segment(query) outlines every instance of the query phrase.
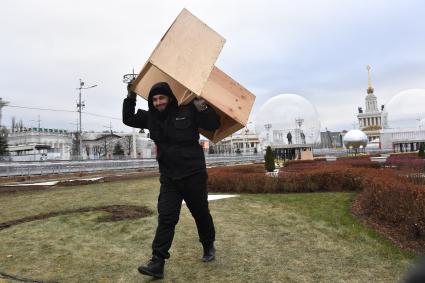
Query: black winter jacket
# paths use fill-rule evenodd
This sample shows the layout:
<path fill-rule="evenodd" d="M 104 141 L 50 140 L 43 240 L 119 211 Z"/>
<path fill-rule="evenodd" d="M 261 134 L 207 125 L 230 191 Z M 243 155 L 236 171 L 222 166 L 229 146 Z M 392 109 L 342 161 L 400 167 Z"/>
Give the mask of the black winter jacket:
<path fill-rule="evenodd" d="M 158 111 L 153 107 L 151 97 L 149 97 L 149 111 L 139 109 L 135 115 L 136 100 L 131 98 L 124 99 L 123 106 L 123 123 L 131 127 L 145 129 L 149 129 L 150 137 L 155 143 L 157 147 L 157 159 L 159 166 L 160 173 L 173 179 L 180 179 L 206 170 L 205 158 L 203 150 L 199 143 L 199 133 L 198 128 L 210 131 L 214 131 L 220 127 L 220 120 L 218 115 L 211 106 L 204 111 L 198 112 L 192 102 L 187 105 L 177 106 L 175 98 L 173 100 L 174 103 L 167 107 L 168 111 L 165 117 L 161 117 Z"/>

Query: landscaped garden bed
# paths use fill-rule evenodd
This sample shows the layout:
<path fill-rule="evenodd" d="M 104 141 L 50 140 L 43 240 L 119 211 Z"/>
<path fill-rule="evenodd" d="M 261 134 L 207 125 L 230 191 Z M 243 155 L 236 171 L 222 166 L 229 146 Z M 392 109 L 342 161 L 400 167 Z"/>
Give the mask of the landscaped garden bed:
<path fill-rule="evenodd" d="M 326 192 L 320 193 L 272 194 L 241 194 L 237 197 L 214 201 L 209 204 L 216 228 L 217 260 L 206 265 L 201 259 L 202 251 L 194 221 L 188 208 L 183 205 L 171 253 L 171 258 L 167 261 L 165 282 L 399 282 L 415 259 L 414 254 L 402 250 L 357 221 L 350 212 L 350 205 L 355 192 Z M 0 281 L 51 282 L 146 282 L 150 280 L 139 274 L 137 267 L 151 257 L 151 245 L 157 223 L 156 206 L 160 184 L 157 177 L 142 178 L 67 187 L 57 187 L 50 190 L 24 191 L 0 194 L 0 223 L 14 224 L 0 231 Z M 130 217 L 139 207 L 146 207 L 155 214 L 144 217 Z M 262 165 L 239 167 L 243 170 L 263 170 Z M 118 211 L 114 208 L 120 208 L 120 217 L 114 217 Z M 112 216 L 116 221 L 103 221 Z M 239 168 L 227 168 L 239 172 Z M 121 208 L 126 208 L 123 216 Z"/>
<path fill-rule="evenodd" d="M 317 161 L 291 161 L 281 168 L 277 178 L 266 176 L 263 164 L 214 168 L 210 168 L 208 184 L 210 192 L 251 193 L 332 192 L 353 191 L 357 192 L 352 208 L 353 213 L 364 221 L 385 234 L 395 242 L 418 253 L 425 252 L 425 161 L 412 154 L 401 155 L 399 154 L 388 157 L 388 161 L 384 163 L 371 162 L 369 156 L 339 159 L 335 162 Z"/>

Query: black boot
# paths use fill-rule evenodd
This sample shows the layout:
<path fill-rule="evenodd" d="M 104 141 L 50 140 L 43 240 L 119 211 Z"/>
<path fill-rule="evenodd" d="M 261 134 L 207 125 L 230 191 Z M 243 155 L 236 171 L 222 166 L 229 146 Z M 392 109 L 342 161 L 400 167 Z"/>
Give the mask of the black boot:
<path fill-rule="evenodd" d="M 164 259 L 161 258 L 156 256 L 153 256 L 146 266 L 141 265 L 138 269 L 138 271 L 142 274 L 154 277 L 155 278 L 163 278 L 164 276 L 164 263 L 165 265 Z"/>
<path fill-rule="evenodd" d="M 203 259 L 202 257 L 203 262 L 209 262 L 214 260 L 215 259 L 215 255 L 216 251 L 213 242 L 209 243 L 203 243 Z"/>

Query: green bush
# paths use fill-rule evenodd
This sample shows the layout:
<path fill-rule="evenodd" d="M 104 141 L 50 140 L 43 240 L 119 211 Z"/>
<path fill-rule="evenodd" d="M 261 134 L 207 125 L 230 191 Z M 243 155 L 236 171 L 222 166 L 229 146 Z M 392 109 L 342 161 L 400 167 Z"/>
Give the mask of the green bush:
<path fill-rule="evenodd" d="M 2 128 L 0 131 L 0 157 L 5 156 L 9 156 L 8 149 L 7 137 L 3 130 Z"/>
<path fill-rule="evenodd" d="M 119 142 L 115 144 L 113 151 L 113 155 L 116 156 L 120 156 L 124 155 L 124 151 L 120 143 Z"/>
<path fill-rule="evenodd" d="M 274 158 L 273 153 L 270 146 L 268 146 L 266 150 L 266 153 L 264 157 L 265 161 L 265 168 L 267 171 L 268 172 L 273 172 L 275 169 L 275 162 Z"/>
<path fill-rule="evenodd" d="M 418 154 L 419 158 L 425 158 L 425 143 L 420 143 L 419 147 L 419 151 Z"/>

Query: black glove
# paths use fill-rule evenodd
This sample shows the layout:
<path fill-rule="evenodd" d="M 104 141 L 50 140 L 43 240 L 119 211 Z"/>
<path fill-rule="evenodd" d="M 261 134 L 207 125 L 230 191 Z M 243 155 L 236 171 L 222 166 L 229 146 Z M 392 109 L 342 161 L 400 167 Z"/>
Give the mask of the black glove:
<path fill-rule="evenodd" d="M 205 100 L 202 98 L 195 98 L 193 101 L 193 103 L 196 109 L 200 112 L 206 110 L 208 107 L 208 105 L 207 105 Z"/>
<path fill-rule="evenodd" d="M 137 95 L 136 92 L 135 92 L 131 90 L 133 83 L 135 79 L 132 79 L 127 85 L 127 92 L 128 90 L 127 98 L 136 99 Z"/>

